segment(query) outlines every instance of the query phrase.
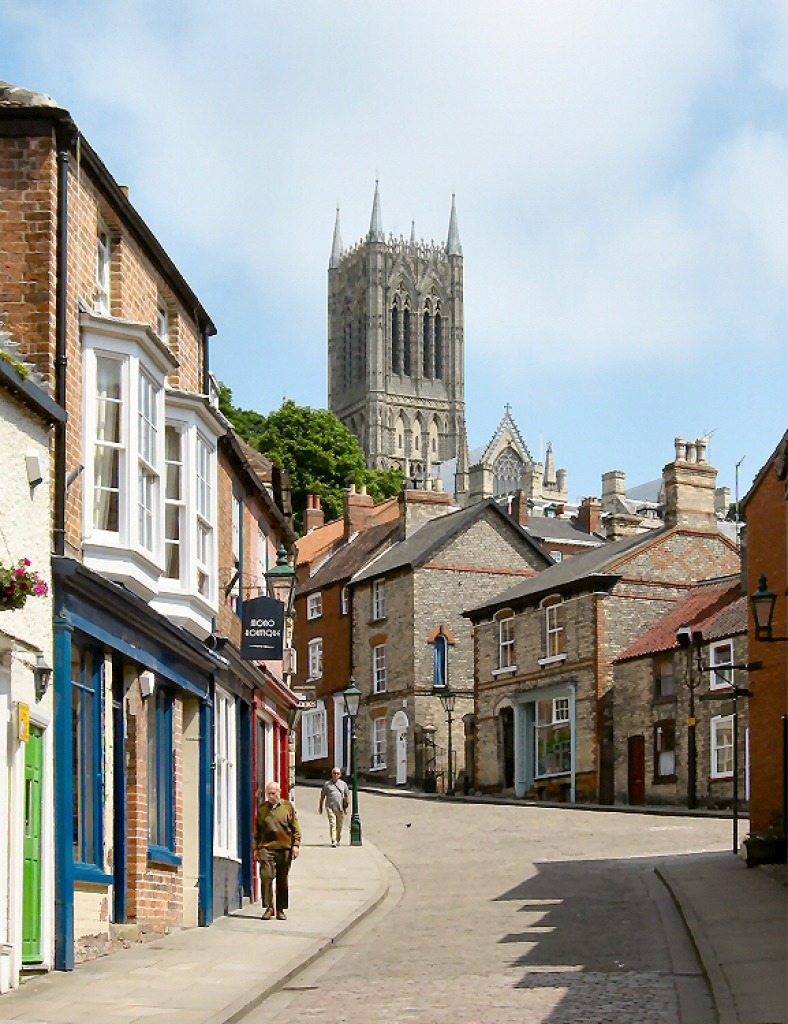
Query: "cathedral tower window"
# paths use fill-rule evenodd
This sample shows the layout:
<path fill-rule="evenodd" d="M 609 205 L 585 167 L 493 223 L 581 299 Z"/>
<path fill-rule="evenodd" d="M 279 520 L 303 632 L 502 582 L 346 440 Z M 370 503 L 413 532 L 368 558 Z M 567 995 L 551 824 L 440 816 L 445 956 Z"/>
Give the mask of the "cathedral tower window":
<path fill-rule="evenodd" d="M 435 315 L 434 322 L 434 373 L 435 379 L 442 379 L 444 370 L 443 369 L 443 319 L 438 308 Z"/>
<path fill-rule="evenodd" d="M 423 316 L 423 335 L 422 340 L 423 362 L 423 375 L 425 379 L 431 379 L 433 375 L 433 362 L 432 341 L 431 320 L 429 310 L 425 309 Z"/>
<path fill-rule="evenodd" d="M 391 365 L 393 373 L 401 373 L 400 359 L 399 334 L 400 322 L 399 309 L 397 303 L 392 307 L 391 314 Z"/>
<path fill-rule="evenodd" d="M 411 315 L 409 307 L 406 305 L 403 314 L 403 374 L 410 377 L 411 371 Z"/>

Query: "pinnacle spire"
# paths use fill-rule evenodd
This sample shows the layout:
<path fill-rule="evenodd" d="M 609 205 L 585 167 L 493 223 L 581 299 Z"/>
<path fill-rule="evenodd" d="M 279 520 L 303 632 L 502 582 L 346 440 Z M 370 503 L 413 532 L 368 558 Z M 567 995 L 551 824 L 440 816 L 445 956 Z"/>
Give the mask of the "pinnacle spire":
<path fill-rule="evenodd" d="M 379 188 L 379 183 L 376 178 L 372 213 L 367 241 L 372 242 L 384 242 L 385 238 L 382 223 Z"/>
<path fill-rule="evenodd" d="M 411 225 L 411 231 L 410 240 L 411 244 L 416 244 L 417 240 L 416 236 L 415 221 L 416 220 L 412 220 Z"/>
<path fill-rule="evenodd" d="M 447 248 L 447 254 L 451 256 L 462 256 L 462 247 L 460 242 L 457 221 L 455 194 L 453 193 L 448 235 Z"/>
<path fill-rule="evenodd" d="M 331 254 L 329 262 L 329 269 L 336 269 L 339 265 L 339 261 L 343 251 L 343 248 L 340 231 L 340 213 L 338 205 L 336 211 L 336 216 Z"/>

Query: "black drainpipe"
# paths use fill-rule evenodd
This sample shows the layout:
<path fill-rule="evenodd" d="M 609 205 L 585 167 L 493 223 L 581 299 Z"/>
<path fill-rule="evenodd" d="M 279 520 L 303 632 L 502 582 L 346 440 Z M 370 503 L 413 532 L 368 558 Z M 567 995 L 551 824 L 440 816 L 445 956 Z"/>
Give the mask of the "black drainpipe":
<path fill-rule="evenodd" d="M 203 365 L 202 369 L 203 383 L 203 394 L 207 396 L 210 394 L 209 381 L 209 341 L 210 335 L 207 325 L 203 324 L 201 328 L 203 352 Z"/>
<path fill-rule="evenodd" d="M 56 310 L 55 357 L 55 399 L 62 407 L 66 408 L 66 374 L 67 368 L 66 345 L 67 309 L 68 203 L 69 157 L 71 147 L 76 137 L 75 126 L 70 121 L 57 125 L 56 132 L 57 158 L 57 189 Z M 54 513 L 53 546 L 55 555 L 65 556 L 66 480 L 66 422 L 58 422 L 55 426 Z"/>

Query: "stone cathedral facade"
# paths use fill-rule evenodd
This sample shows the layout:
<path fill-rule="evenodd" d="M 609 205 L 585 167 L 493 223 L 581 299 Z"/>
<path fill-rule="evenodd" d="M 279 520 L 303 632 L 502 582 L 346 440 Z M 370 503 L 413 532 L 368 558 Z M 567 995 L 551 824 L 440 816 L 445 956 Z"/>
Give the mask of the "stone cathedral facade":
<path fill-rule="evenodd" d="M 379 190 L 376 182 L 369 232 L 365 238 L 347 250 L 342 247 L 338 211 L 328 272 L 328 407 L 358 437 L 369 468 L 400 468 L 406 476 L 420 482 L 433 477 L 438 466 L 465 452 L 463 262 L 453 198 L 446 244 L 417 241 L 414 228 L 409 239 L 384 236 Z"/>

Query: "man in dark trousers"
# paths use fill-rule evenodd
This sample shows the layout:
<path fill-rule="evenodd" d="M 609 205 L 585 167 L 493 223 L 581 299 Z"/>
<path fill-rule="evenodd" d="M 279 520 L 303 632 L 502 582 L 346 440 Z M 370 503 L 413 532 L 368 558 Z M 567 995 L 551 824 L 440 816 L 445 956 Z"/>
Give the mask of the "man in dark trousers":
<path fill-rule="evenodd" d="M 260 865 L 260 875 L 262 886 L 263 920 L 271 920 L 275 915 L 277 920 L 285 920 L 288 903 L 288 876 L 292 860 L 298 857 L 300 850 L 301 832 L 294 806 L 288 801 L 281 799 L 281 790 L 278 782 L 272 781 L 266 785 L 266 800 L 259 805 L 255 829 L 255 856 Z"/>

